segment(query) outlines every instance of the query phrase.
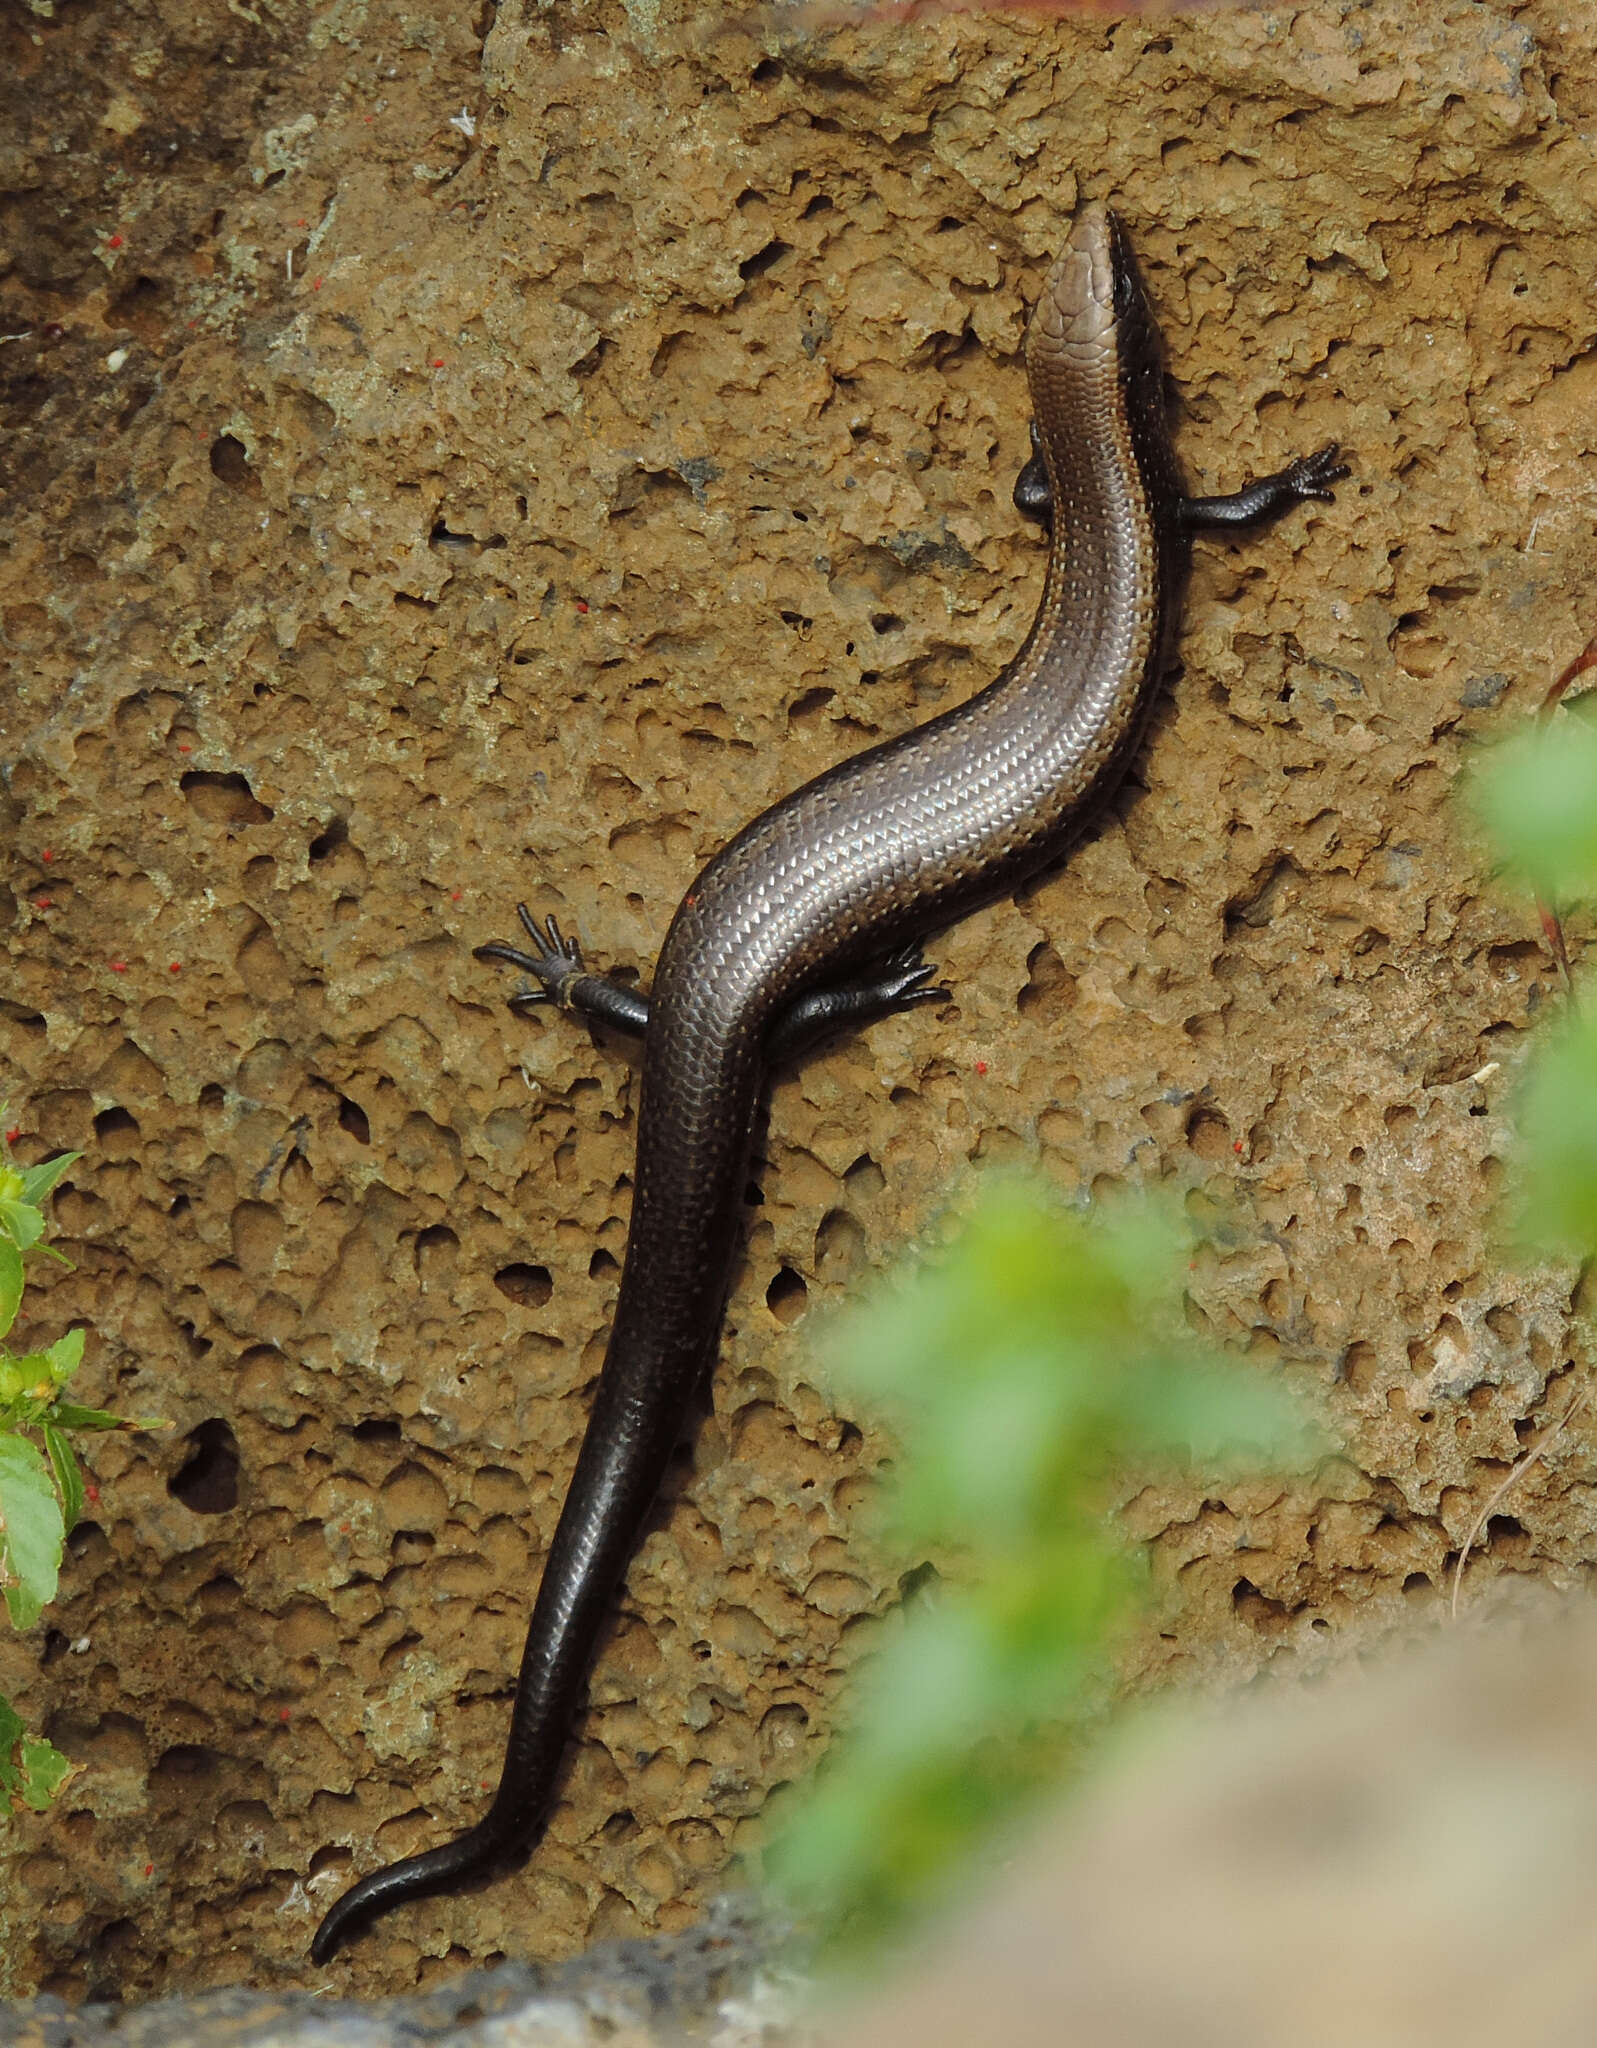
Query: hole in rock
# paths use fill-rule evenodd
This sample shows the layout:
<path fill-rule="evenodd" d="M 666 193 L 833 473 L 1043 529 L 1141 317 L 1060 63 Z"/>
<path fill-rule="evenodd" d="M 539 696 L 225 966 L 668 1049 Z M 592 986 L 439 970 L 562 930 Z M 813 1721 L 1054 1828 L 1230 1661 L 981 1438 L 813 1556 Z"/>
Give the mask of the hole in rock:
<path fill-rule="evenodd" d="M 494 1276 L 494 1285 L 507 1299 L 524 1308 L 538 1308 L 548 1302 L 552 1294 L 552 1278 L 547 1268 L 526 1263 L 515 1263 L 500 1269 Z"/>
<path fill-rule="evenodd" d="M 236 1438 L 228 1423 L 218 1418 L 205 1421 L 188 1434 L 189 1454 L 182 1467 L 168 1482 L 168 1494 L 198 1514 L 227 1513 L 237 1505 L 240 1457 Z"/>
<path fill-rule="evenodd" d="M 807 1305 L 807 1286 L 802 1277 L 790 1268 L 783 1266 L 768 1285 L 766 1300 L 771 1313 L 784 1324 L 791 1324 L 802 1316 Z"/>

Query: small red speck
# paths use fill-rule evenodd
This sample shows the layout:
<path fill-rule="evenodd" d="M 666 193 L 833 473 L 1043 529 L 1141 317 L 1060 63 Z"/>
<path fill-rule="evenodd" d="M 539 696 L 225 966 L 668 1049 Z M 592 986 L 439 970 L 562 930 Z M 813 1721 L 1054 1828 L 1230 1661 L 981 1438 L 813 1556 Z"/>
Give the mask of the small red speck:
<path fill-rule="evenodd" d="M 34 899 L 34 907 L 40 910 L 46 910 L 52 907 L 53 899 L 47 896 L 41 896 Z"/>
<path fill-rule="evenodd" d="M 114 234 L 108 238 L 107 247 L 113 250 L 119 249 L 123 246 L 124 238 L 119 234 Z"/>
<path fill-rule="evenodd" d="M 100 1490 L 96 1484 L 90 1483 L 85 1487 L 85 1498 L 91 1504 L 98 1504 L 100 1497 Z"/>
<path fill-rule="evenodd" d="M 291 1719 L 292 1710 L 285 1706 L 279 1709 L 278 1719 L 280 1724 L 287 1724 Z"/>
<path fill-rule="evenodd" d="M 192 747 L 188 744 L 180 744 L 178 746 L 177 751 L 182 754 L 188 754 L 192 752 Z"/>
<path fill-rule="evenodd" d="M 1241 1155 L 1244 1150 L 1244 1143 L 1240 1140 L 1235 1140 L 1233 1146 L 1234 1154 Z"/>
<path fill-rule="evenodd" d="M 431 360 L 431 367 L 435 369 L 442 369 L 445 365 L 445 359 L 441 358 L 435 358 Z"/>
<path fill-rule="evenodd" d="M 182 971 L 180 962 L 174 961 L 169 964 L 169 973 L 176 975 Z"/>
<path fill-rule="evenodd" d="M 297 226 L 304 227 L 307 225 L 307 217 L 301 217 L 296 223 Z"/>
<path fill-rule="evenodd" d="M 20 1127 L 15 1127 L 6 1131 L 5 1135 L 7 1143 L 14 1143 L 20 1135 Z"/>
<path fill-rule="evenodd" d="M 589 611 L 589 606 L 587 602 L 582 600 L 577 600 L 575 607 L 579 614 L 587 614 Z"/>
<path fill-rule="evenodd" d="M 115 959 L 108 963 L 111 972 L 118 974 L 123 974 L 127 972 L 127 963 L 119 959 Z"/>
<path fill-rule="evenodd" d="M 341 1533 L 350 1533 L 352 1525 L 347 1520 L 339 1525 Z"/>
<path fill-rule="evenodd" d="M 988 1071 L 988 1063 L 982 1060 L 978 1060 L 975 1064 L 975 1071 L 978 1076 L 985 1076 Z"/>
<path fill-rule="evenodd" d="M 54 858 L 54 853 L 52 849 L 43 849 L 41 855 L 42 860 L 46 863 L 52 862 Z"/>
<path fill-rule="evenodd" d="M 147 1863 L 144 1867 L 143 1875 L 147 1878 L 153 1875 L 153 1863 Z"/>
<path fill-rule="evenodd" d="M 319 277 L 312 281 L 312 288 L 313 292 L 322 289 L 323 279 Z"/>
<path fill-rule="evenodd" d="M 364 118 L 365 123 L 369 124 L 373 122 L 375 116 L 369 114 L 362 118 Z"/>
<path fill-rule="evenodd" d="M 463 892 L 457 889 L 451 892 L 451 900 L 457 902 L 462 900 Z"/>

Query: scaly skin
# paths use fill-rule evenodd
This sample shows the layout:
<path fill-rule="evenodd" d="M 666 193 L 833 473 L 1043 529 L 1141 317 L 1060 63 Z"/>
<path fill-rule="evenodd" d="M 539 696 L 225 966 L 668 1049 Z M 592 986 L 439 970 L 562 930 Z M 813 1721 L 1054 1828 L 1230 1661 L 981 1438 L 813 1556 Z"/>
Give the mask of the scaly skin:
<path fill-rule="evenodd" d="M 322 1963 L 352 1931 L 402 1901 L 457 1887 L 528 1853 L 541 1827 L 599 1631 L 676 1439 L 681 1417 L 716 1348 L 762 1077 L 771 1056 L 792 1052 L 810 1031 L 930 995 L 915 943 L 1060 856 L 1117 779 L 1140 735 L 1167 659 L 1193 529 L 1259 524 L 1305 498 L 1325 498 L 1343 471 L 1328 448 L 1229 499 L 1186 499 L 1165 423 L 1157 330 L 1121 227 L 1101 204 L 1080 210 L 1031 320 L 1026 348 L 1037 451 L 1017 486 L 1017 503 L 1053 525 L 1042 604 L 1024 646 L 993 683 L 965 704 L 833 768 L 756 818 L 700 874 L 675 912 L 649 999 L 586 973 L 572 945 L 523 916 L 536 949 L 482 948 L 535 974 L 554 1001 L 647 1033 L 631 1229 L 615 1320 L 597 1394 L 530 1621 L 500 1785 L 485 1817 L 455 1840 L 366 1876 L 339 1900 L 321 1925 L 311 1954 Z"/>

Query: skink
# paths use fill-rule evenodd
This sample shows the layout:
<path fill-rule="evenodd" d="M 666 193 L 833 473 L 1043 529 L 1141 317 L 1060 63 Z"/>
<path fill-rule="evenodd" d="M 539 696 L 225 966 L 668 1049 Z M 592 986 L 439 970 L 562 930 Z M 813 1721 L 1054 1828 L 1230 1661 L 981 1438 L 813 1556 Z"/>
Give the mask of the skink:
<path fill-rule="evenodd" d="M 532 950 L 494 943 L 477 952 L 525 969 L 539 984 L 512 1001 L 551 1001 L 646 1035 L 631 1228 L 614 1323 L 596 1398 L 531 1616 L 500 1784 L 485 1816 L 456 1839 L 367 1875 L 335 1902 L 314 1939 L 313 1960 L 323 1963 L 354 1930 L 403 1901 L 454 1888 L 525 1856 L 542 1826 L 598 1634 L 668 1460 L 689 1398 L 714 1356 L 743 1197 L 745 1169 L 764 1071 L 826 1029 L 937 996 L 917 942 L 1058 857 L 1116 781 L 1137 742 L 1169 655 L 1192 531 L 1257 526 L 1305 499 L 1326 499 L 1345 472 L 1332 445 L 1227 498 L 1186 497 L 1168 433 L 1157 328 L 1122 226 L 1104 205 L 1079 210 L 1030 321 L 1025 354 L 1034 417 L 1033 454 L 1016 483 L 1016 504 L 1052 526 L 1043 599 L 1024 645 L 995 681 L 965 704 L 836 766 L 757 817 L 701 873 L 674 914 L 649 998 L 584 968 L 577 946 L 520 910 Z"/>

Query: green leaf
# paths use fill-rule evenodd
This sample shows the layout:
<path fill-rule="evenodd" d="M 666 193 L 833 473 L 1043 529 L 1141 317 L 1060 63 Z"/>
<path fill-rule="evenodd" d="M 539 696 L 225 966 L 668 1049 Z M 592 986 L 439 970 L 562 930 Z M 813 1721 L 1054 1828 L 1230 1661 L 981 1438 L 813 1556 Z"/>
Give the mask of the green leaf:
<path fill-rule="evenodd" d="M 26 1738 L 26 1726 L 4 1695 L 0 1693 L 0 1795 L 4 1795 L 13 1808 L 18 1804 L 23 1780 L 19 1747 Z"/>
<path fill-rule="evenodd" d="M 23 1723 L 8 1701 L 0 1694 L 0 1793 L 14 1810 L 24 1806 L 40 1812 L 46 1809 L 68 1778 L 79 1768 L 44 1739 L 28 1736 Z"/>
<path fill-rule="evenodd" d="M 23 1292 L 24 1278 L 22 1257 L 15 1245 L 8 1238 L 0 1237 L 0 1338 L 8 1332 L 14 1322 Z"/>
<path fill-rule="evenodd" d="M 58 1401 L 51 1410 L 51 1421 L 57 1428 L 138 1432 L 171 1428 L 170 1420 L 162 1418 L 126 1418 L 104 1411 Z"/>
<path fill-rule="evenodd" d="M 42 1234 L 44 1225 L 42 1213 L 31 1204 L 17 1200 L 0 1197 L 0 1230 L 21 1250 L 25 1251 L 33 1246 Z"/>
<path fill-rule="evenodd" d="M 1597 894 L 1597 730 L 1597 707 L 1589 698 L 1517 732 L 1482 755 L 1465 784 L 1467 802 L 1508 867 L 1547 901 L 1565 901 Z"/>
<path fill-rule="evenodd" d="M 1148 1561 L 1124 1541 L 1108 1506 L 1129 1475 L 1178 1463 L 1203 1475 L 1297 1468 L 1326 1451 L 1280 1373 L 1216 1354 L 1186 1332 L 1179 1297 L 1192 1235 L 1171 1204 L 1148 1200 L 1068 1211 L 1035 1188 L 992 1181 L 946 1252 L 839 1324 L 831 1347 L 835 1378 L 866 1402 L 891 1404 L 903 1452 L 884 1498 L 911 1558 L 958 1552 L 958 1578 L 931 1609 L 915 1609 L 862 1684 L 849 1734 L 829 1759 L 820 1784 L 774 1834 L 767 1868 L 833 1950 L 881 1937 L 911 1908 L 938 1896 L 1005 1816 L 1015 1814 L 1064 1769 L 1112 1695 L 1117 1647 L 1149 1593 Z"/>
<path fill-rule="evenodd" d="M 53 1405 L 54 1389 L 47 1360 L 41 1352 L 18 1357 L 0 1351 L 0 1430 L 30 1429 L 42 1412 Z M 41 1387 L 43 1391 L 42 1400 L 38 1392 Z"/>
<path fill-rule="evenodd" d="M 45 1603 L 54 1597 L 64 1542 L 64 1523 L 54 1484 L 42 1454 L 28 1439 L 15 1435 L 0 1435 L 0 1579 L 13 1626 L 32 1627 Z"/>
<path fill-rule="evenodd" d="M 21 1744 L 22 1781 L 20 1795 L 25 1805 L 36 1811 L 45 1811 L 65 1783 L 79 1768 L 43 1737 L 26 1737 Z"/>
<path fill-rule="evenodd" d="M 82 1513 L 85 1497 L 85 1487 L 75 1452 L 67 1439 L 53 1423 L 45 1422 L 40 1425 L 46 1452 L 61 1500 L 65 1533 L 70 1534 Z"/>
<path fill-rule="evenodd" d="M 1597 1054 L 1597 1016 L 1585 1009 L 1573 1014 L 1555 1034 L 1544 1039 L 1528 1073 L 1520 1103 L 1524 1198 L 1521 1228 L 1530 1241 L 1544 1249 L 1587 1256 L 1597 1249 Z"/>
<path fill-rule="evenodd" d="M 1306 1471 L 1334 1448 L 1330 1440 L 1309 1417 L 1300 1399 L 1284 1384 L 1239 1361 L 1205 1356 L 1195 1348 L 1190 1355 L 1150 1361 L 1128 1373 L 1122 1393 L 1129 1433 L 1147 1452 L 1220 1477 L 1264 1469 L 1282 1473 Z"/>
<path fill-rule="evenodd" d="M 63 1386 L 81 1364 L 86 1331 L 80 1326 L 69 1330 L 49 1347 L 44 1355 L 51 1375 L 58 1387 Z"/>
<path fill-rule="evenodd" d="M 68 1152 L 56 1156 L 33 1167 L 21 1169 L 24 1201 L 38 1205 L 52 1189 L 67 1169 L 83 1156 L 81 1152 Z"/>

